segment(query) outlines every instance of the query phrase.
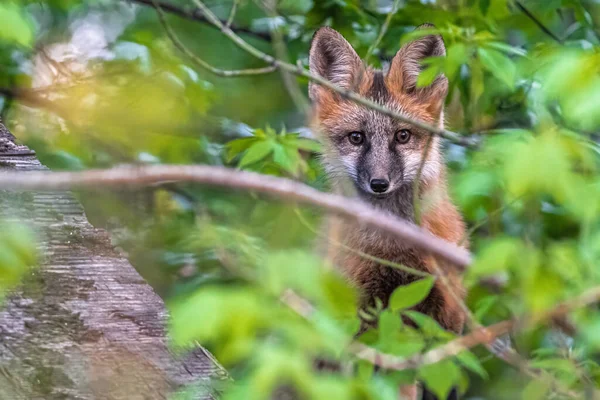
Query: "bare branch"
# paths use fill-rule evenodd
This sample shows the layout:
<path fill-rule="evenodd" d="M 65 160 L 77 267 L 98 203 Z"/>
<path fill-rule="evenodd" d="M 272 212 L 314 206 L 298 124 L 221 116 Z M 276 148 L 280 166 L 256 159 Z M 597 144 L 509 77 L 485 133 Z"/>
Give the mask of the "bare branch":
<path fill-rule="evenodd" d="M 29 173 L 7 172 L 0 173 L 0 185 L 3 189 L 36 190 L 62 190 L 78 188 L 94 189 L 100 187 L 138 187 L 161 183 L 167 181 L 192 182 L 216 186 L 251 190 L 306 204 L 318 206 L 332 213 L 361 224 L 378 228 L 401 239 L 407 244 L 449 261 L 453 266 L 462 271 L 471 263 L 471 256 L 466 250 L 437 237 L 415 225 L 398 217 L 376 209 L 358 200 L 319 191 L 304 184 L 288 179 L 214 166 L 191 166 L 163 165 L 165 166 L 121 167 L 104 170 L 90 170 L 83 172 L 43 172 Z"/>
<path fill-rule="evenodd" d="M 565 316 L 574 310 L 582 308 L 600 302 L 600 285 L 587 290 L 579 296 L 563 302 L 546 312 L 536 316 L 532 316 L 531 318 L 523 318 L 521 322 L 519 322 L 517 326 L 534 326 L 540 323 L 552 320 L 552 322 Z"/>
<path fill-rule="evenodd" d="M 54 73 L 52 70 L 52 66 L 56 71 L 56 75 L 62 75 L 63 77 L 70 78 L 72 74 L 71 74 L 69 70 L 60 63 L 50 56 L 44 47 L 40 45 L 40 46 L 35 47 L 41 56 L 47 62 L 49 66 L 51 66 L 50 70 Z"/>
<path fill-rule="evenodd" d="M 304 77 L 339 94 L 345 98 L 398 120 L 408 123 L 432 133 L 443 137 L 452 142 L 465 146 L 475 146 L 476 142 L 471 138 L 464 137 L 454 132 L 438 127 L 430 125 L 419 120 L 412 119 L 402 114 L 380 105 L 352 91 L 342 88 L 319 76 L 313 74 L 297 65 L 290 64 L 277 59 L 272 56 L 261 51 L 244 40 L 231 29 L 226 27 L 206 5 L 201 0 L 192 0 L 202 12 L 210 22 L 220 29 L 223 34 L 232 40 L 238 47 L 268 64 L 291 73 Z"/>
<path fill-rule="evenodd" d="M 53 113 L 62 118 L 63 118 L 68 114 L 67 110 L 56 103 L 41 96 L 35 90 L 31 90 L 16 88 L 6 88 L 0 87 L 0 95 L 13 99 L 17 99 L 26 106 L 36 108 L 43 108 Z"/>
<path fill-rule="evenodd" d="M 160 22 L 167 35 L 175 46 L 183 53 L 202 68 L 207 70 L 216 75 L 224 77 L 234 77 L 265 74 L 274 72 L 276 69 L 275 65 L 262 68 L 237 70 L 225 70 L 217 68 L 213 66 L 196 55 L 183 44 L 166 20 L 164 13 L 158 0 L 151 0 L 155 7 Z"/>

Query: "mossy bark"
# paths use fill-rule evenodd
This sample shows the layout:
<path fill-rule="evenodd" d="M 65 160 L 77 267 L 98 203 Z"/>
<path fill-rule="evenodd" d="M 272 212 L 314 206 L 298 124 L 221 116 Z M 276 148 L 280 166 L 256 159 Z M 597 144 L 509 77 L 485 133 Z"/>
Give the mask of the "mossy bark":
<path fill-rule="evenodd" d="M 108 233 L 93 227 L 87 220 L 81 205 L 68 193 L 23 193 L 4 191 L 0 189 L 0 217 L 31 225 L 38 232 L 43 257 L 41 265 L 30 273 L 19 288 L 8 296 L 0 308 L 0 399 L 163 399 L 186 384 L 202 382 L 225 373 L 202 348 L 178 358 L 168 349 L 165 328 L 167 315 L 163 301 L 141 277 L 122 254 L 113 248 Z M 0 169 L 33 170 L 45 169 L 28 148 L 15 144 L 14 138 L 0 122 Z"/>

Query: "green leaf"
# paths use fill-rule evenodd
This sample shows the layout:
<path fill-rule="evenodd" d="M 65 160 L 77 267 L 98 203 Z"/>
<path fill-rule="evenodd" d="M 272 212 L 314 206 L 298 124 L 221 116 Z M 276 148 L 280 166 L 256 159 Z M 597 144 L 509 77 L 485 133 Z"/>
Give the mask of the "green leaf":
<path fill-rule="evenodd" d="M 471 102 L 475 103 L 479 100 L 482 95 L 484 91 L 484 75 L 482 63 L 480 60 L 472 60 L 470 67 L 471 73 Z"/>
<path fill-rule="evenodd" d="M 256 142 L 260 140 L 255 137 L 246 137 L 240 139 L 232 140 L 226 144 L 227 154 L 226 158 L 229 163 L 238 155 L 245 151 Z"/>
<path fill-rule="evenodd" d="M 410 42 L 412 42 L 429 35 L 436 35 L 440 34 L 439 29 L 435 28 L 424 28 L 420 29 L 414 30 L 406 34 L 402 37 L 400 45 L 404 45 Z"/>
<path fill-rule="evenodd" d="M 29 47 L 32 43 L 33 39 L 33 32 L 31 23 L 25 16 L 22 11 L 21 7 L 17 6 L 14 2 L 5 2 L 4 4 L 0 4 L 0 38 L 4 39 L 11 42 L 15 42 L 21 45 Z"/>
<path fill-rule="evenodd" d="M 436 394 L 439 399 L 445 399 L 453 387 L 457 385 L 461 377 L 460 369 L 450 360 L 445 360 L 435 364 L 425 366 L 420 369 L 418 374 L 420 379 L 422 379 L 429 390 L 435 394 Z"/>
<path fill-rule="evenodd" d="M 543 193 L 552 195 L 559 201 L 565 201 L 575 181 L 571 171 L 569 156 L 567 150 L 559 139 L 559 135 L 548 130 L 542 135 L 526 142 L 516 143 L 512 146 L 510 153 L 506 154 L 504 170 L 504 178 L 507 183 L 508 191 L 515 197 L 527 194 Z"/>
<path fill-rule="evenodd" d="M 488 42 L 486 43 L 486 47 L 492 48 L 503 52 L 509 54 L 511 54 L 519 56 L 526 56 L 527 52 L 523 49 L 508 45 L 508 44 L 502 42 L 498 42 L 492 41 L 493 42 Z"/>
<path fill-rule="evenodd" d="M 314 4 L 312 0 L 279 0 L 277 8 L 284 12 L 282 13 L 286 15 L 295 14 L 305 14 L 312 9 Z"/>
<path fill-rule="evenodd" d="M 279 143 L 275 143 L 273 147 L 273 161 L 282 168 L 286 171 L 294 174 L 298 172 L 298 168 L 300 163 L 300 155 L 298 152 L 297 148 L 289 146 L 285 146 Z"/>
<path fill-rule="evenodd" d="M 408 316 L 411 320 L 415 322 L 419 329 L 426 337 L 433 338 L 450 339 L 456 336 L 450 332 L 446 331 L 438 322 L 431 317 L 425 314 L 413 310 L 403 311 L 404 315 Z"/>
<path fill-rule="evenodd" d="M 347 280 L 337 275 L 330 272 L 325 274 L 322 279 L 323 279 L 322 284 L 324 295 L 330 307 L 336 316 L 354 317 L 356 314 L 357 294 L 355 289 L 348 284 Z"/>
<path fill-rule="evenodd" d="M 500 296 L 496 295 L 492 295 L 481 298 L 477 303 L 474 314 L 477 320 L 482 320 L 492 308 L 498 304 L 500 300 Z"/>
<path fill-rule="evenodd" d="M 571 375 L 577 375 L 577 368 L 575 364 L 571 360 L 564 358 L 546 358 L 548 359 L 535 360 L 531 360 L 530 366 L 534 368 L 544 369 L 550 371 L 562 372 Z"/>
<path fill-rule="evenodd" d="M 476 278 L 506 271 L 516 266 L 517 261 L 525 250 L 524 246 L 518 239 L 506 237 L 500 237 L 484 245 L 477 256 L 473 266 L 469 269 L 468 274 L 469 278 Z"/>
<path fill-rule="evenodd" d="M 505 0 L 491 0 L 490 5 L 487 12 L 487 17 L 496 19 L 494 20 L 499 20 L 505 18 L 511 14 L 509 7 L 509 3 Z"/>
<path fill-rule="evenodd" d="M 486 15 L 490 6 L 490 0 L 479 0 L 479 6 L 480 10 L 483 15 Z"/>
<path fill-rule="evenodd" d="M 402 321 L 400 316 L 388 309 L 386 309 L 380 314 L 378 323 L 380 342 L 385 342 L 392 343 L 400 330 L 402 326 Z"/>
<path fill-rule="evenodd" d="M 439 63 L 432 63 L 418 75 L 416 86 L 419 87 L 425 87 L 430 85 L 440 73 L 440 67 Z"/>
<path fill-rule="evenodd" d="M 272 151 L 275 143 L 270 140 L 266 140 L 262 141 L 259 141 L 251 146 L 245 153 L 239 163 L 239 167 L 242 168 L 255 163 L 267 157 Z"/>
<path fill-rule="evenodd" d="M 0 221 L 0 301 L 4 297 L 6 290 L 17 284 L 26 272 L 37 263 L 38 255 L 36 245 L 37 241 L 32 231 L 27 226 Z"/>
<path fill-rule="evenodd" d="M 186 298 L 170 302 L 170 333 L 174 346 L 185 348 L 197 341 L 204 345 L 215 345 L 216 355 L 220 361 L 226 363 L 240 361 L 255 349 L 256 343 L 254 339 L 258 331 L 271 323 L 265 309 L 270 307 L 256 291 L 248 288 L 234 287 L 221 287 L 216 286 L 203 288 Z"/>
<path fill-rule="evenodd" d="M 455 79 L 456 74 L 459 70 L 460 66 L 468 60 L 467 48 L 464 43 L 456 43 L 448 47 L 444 65 L 444 72 L 449 79 Z"/>
<path fill-rule="evenodd" d="M 31 229 L 21 224 L 4 224 L 3 231 L 4 236 L 3 241 L 5 246 L 8 246 L 9 249 L 19 256 L 19 257 L 26 266 L 31 266 L 37 263 L 38 253 L 36 246 L 37 241 Z"/>
<path fill-rule="evenodd" d="M 410 284 L 398 287 L 391 295 L 389 303 L 391 309 L 395 311 L 409 308 L 418 304 L 424 300 L 430 292 L 435 281 L 433 277 L 428 277 L 414 282 Z"/>
<path fill-rule="evenodd" d="M 522 393 L 521 398 L 524 400 L 540 400 L 545 399 L 547 394 L 551 387 L 550 383 L 545 379 L 534 379 L 526 386 Z"/>
<path fill-rule="evenodd" d="M 318 153 L 322 151 L 322 147 L 320 143 L 314 140 L 307 139 L 303 138 L 299 138 L 294 141 L 294 145 L 299 149 L 308 151 Z"/>
<path fill-rule="evenodd" d="M 481 378 L 486 379 L 489 377 L 486 371 L 482 366 L 480 362 L 477 358 L 472 352 L 468 351 L 463 351 L 456 356 L 457 360 L 463 365 L 467 368 L 481 377 Z"/>
<path fill-rule="evenodd" d="M 484 68 L 493 74 L 497 78 L 506 84 L 510 88 L 514 87 L 516 72 L 516 67 L 512 61 L 506 56 L 497 50 L 481 47 L 478 50 L 479 58 Z"/>

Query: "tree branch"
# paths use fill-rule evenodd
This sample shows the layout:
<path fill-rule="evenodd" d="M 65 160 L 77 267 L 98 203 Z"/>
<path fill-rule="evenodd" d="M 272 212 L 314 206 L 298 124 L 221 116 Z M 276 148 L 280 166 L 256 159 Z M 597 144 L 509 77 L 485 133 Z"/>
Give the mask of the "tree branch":
<path fill-rule="evenodd" d="M 467 335 L 455 339 L 445 344 L 421 354 L 417 354 L 411 357 L 407 358 L 381 353 L 374 349 L 360 343 L 353 343 L 350 347 L 350 351 L 357 357 L 385 369 L 398 370 L 414 369 L 424 365 L 434 364 L 448 358 L 453 357 L 480 344 L 491 344 L 500 336 L 511 329 L 513 325 L 513 321 L 503 321 L 487 327 L 483 327 L 473 331 Z"/>
<path fill-rule="evenodd" d="M 13 99 L 17 99 L 26 106 L 36 108 L 42 108 L 52 112 L 62 118 L 67 114 L 67 111 L 54 102 L 46 99 L 34 90 L 30 90 L 17 88 L 6 88 L 0 87 L 0 96 L 2 96 Z"/>
<path fill-rule="evenodd" d="M 319 191 L 304 184 L 288 179 L 214 166 L 190 166 L 164 165 L 165 166 L 121 167 L 104 170 L 90 170 L 83 172 L 40 172 L 30 173 L 8 172 L 0 173 L 0 186 L 4 190 L 8 189 L 31 190 L 64 190 L 78 188 L 94 189 L 100 187 L 135 187 L 146 186 L 167 181 L 192 182 L 216 186 L 251 190 L 306 204 L 317 206 L 359 224 L 378 228 L 401 239 L 406 243 L 449 261 L 458 269 L 462 271 L 471 263 L 471 257 L 468 251 L 435 236 L 415 225 L 398 217 L 376 209 L 358 200 Z"/>
<path fill-rule="evenodd" d="M 209 23 L 206 17 L 197 9 L 190 10 L 185 8 L 179 7 L 168 2 L 163 1 L 159 1 L 159 4 L 162 9 L 171 14 L 176 15 L 182 18 L 203 23 Z M 241 34 L 245 34 L 264 40 L 271 40 L 271 35 L 267 32 L 256 32 L 249 29 L 232 24 L 228 27 L 233 31 Z M 154 7 L 153 0 L 121 0 L 130 3 L 135 3 L 144 6 Z M 228 21 L 222 21 L 225 23 Z"/>

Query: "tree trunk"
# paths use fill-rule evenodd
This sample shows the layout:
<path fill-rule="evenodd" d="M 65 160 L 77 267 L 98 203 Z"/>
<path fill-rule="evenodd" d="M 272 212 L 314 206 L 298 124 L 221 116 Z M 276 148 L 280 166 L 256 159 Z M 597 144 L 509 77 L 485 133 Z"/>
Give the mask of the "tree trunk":
<path fill-rule="evenodd" d="M 20 193 L 0 190 L 0 218 L 14 220 L 31 225 L 39 235 L 43 257 L 40 266 L 28 275 L 19 289 L 9 295 L 0 309 L 0 399 L 163 399 L 186 384 L 207 382 L 212 378 L 226 375 L 207 351 L 199 349 L 180 358 L 168 350 L 165 329 L 167 315 L 163 301 L 141 277 L 125 258 L 114 249 L 107 233 L 90 225 L 80 204 L 68 193 Z M 45 170 L 28 147 L 16 145 L 9 131 L 0 122 L 0 169 L 27 170 Z"/>

